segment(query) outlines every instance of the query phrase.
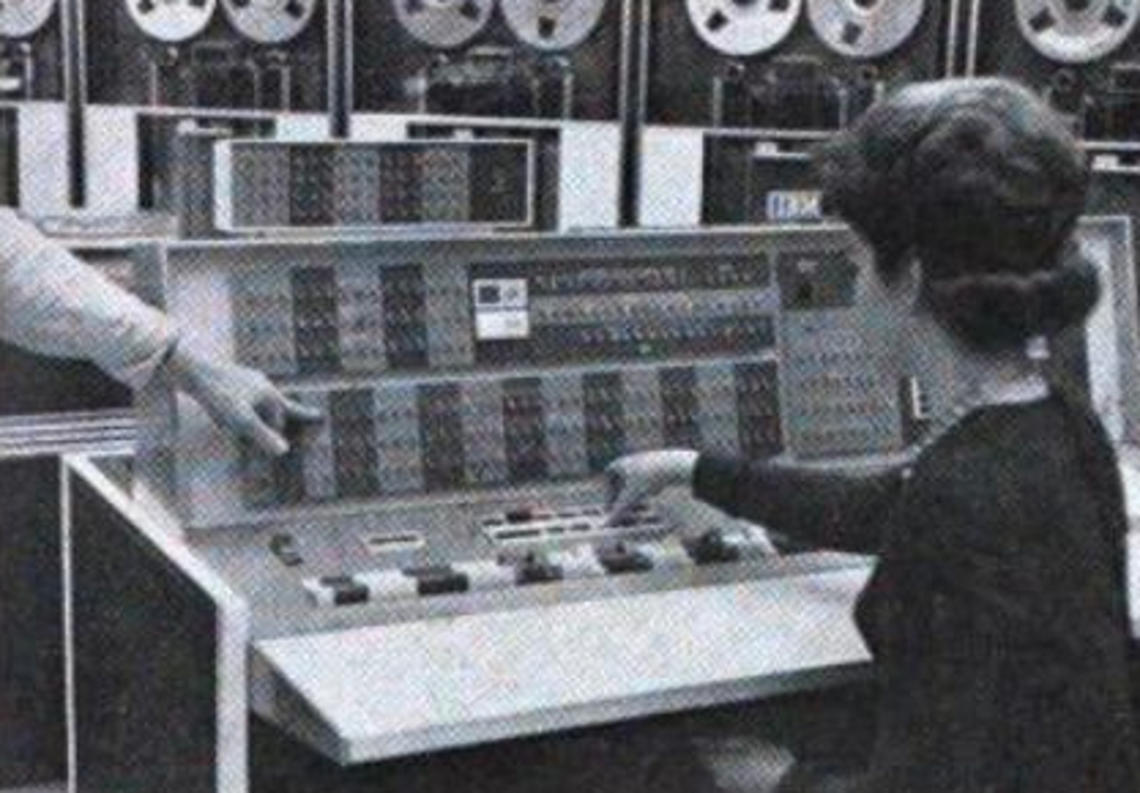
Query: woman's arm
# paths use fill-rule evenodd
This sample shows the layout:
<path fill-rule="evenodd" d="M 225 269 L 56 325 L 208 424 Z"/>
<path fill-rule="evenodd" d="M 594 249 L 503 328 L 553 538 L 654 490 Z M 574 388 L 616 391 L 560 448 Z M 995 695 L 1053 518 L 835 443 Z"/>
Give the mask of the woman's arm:
<path fill-rule="evenodd" d="M 901 467 L 867 474 L 828 471 L 757 461 L 701 455 L 693 474 L 693 492 L 695 497 L 721 509 L 733 516 L 756 522 L 800 540 L 821 546 L 868 553 L 879 550 L 882 527 L 898 499 L 902 481 Z"/>
<path fill-rule="evenodd" d="M 732 515 L 761 524 L 799 540 L 822 546 L 860 552 L 878 551 L 881 526 L 896 501 L 902 481 L 901 469 L 863 475 L 828 472 L 766 462 L 702 455 L 689 450 L 663 450 L 623 457 L 608 468 L 611 497 L 611 511 L 615 520 L 633 505 L 671 486 L 688 486 L 697 498 Z"/>
<path fill-rule="evenodd" d="M 283 454 L 289 447 L 281 432 L 289 419 L 308 421 L 319 419 L 320 413 L 287 399 L 259 372 L 233 364 L 206 359 L 179 342 L 177 330 L 165 315 L 111 282 L 8 210 L 0 210 L 0 339 L 42 355 L 87 359 L 117 380 L 136 390 L 151 380 L 160 367 L 167 367 L 177 386 L 196 399 L 217 423 L 271 454 Z"/>

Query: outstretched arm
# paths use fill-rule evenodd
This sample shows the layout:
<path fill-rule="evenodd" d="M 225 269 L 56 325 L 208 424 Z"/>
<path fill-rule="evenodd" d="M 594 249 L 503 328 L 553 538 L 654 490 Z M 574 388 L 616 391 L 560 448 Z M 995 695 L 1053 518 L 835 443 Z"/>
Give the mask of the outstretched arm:
<path fill-rule="evenodd" d="M 217 423 L 272 454 L 283 454 L 289 447 L 282 434 L 287 419 L 319 420 L 319 413 L 284 397 L 262 373 L 230 363 L 208 360 L 178 341 L 177 330 L 165 315 L 114 284 L 9 210 L 0 210 L 0 339 L 42 355 L 87 359 L 112 377 L 136 390 L 148 382 L 160 367 L 168 366 L 177 386 L 196 399 Z"/>
<path fill-rule="evenodd" d="M 701 455 L 689 450 L 663 450 L 622 457 L 608 468 L 612 515 L 616 519 L 633 505 L 671 486 L 690 486 L 694 496 L 736 517 L 756 522 L 794 538 L 820 546 L 859 552 L 873 552 L 879 549 L 881 527 L 898 497 L 903 477 L 899 469 L 863 475 L 822 471 L 766 462 Z"/>

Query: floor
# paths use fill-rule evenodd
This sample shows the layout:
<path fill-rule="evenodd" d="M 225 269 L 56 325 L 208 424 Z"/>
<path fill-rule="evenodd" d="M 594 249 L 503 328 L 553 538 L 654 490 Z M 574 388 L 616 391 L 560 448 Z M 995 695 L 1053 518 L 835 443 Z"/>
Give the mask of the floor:
<path fill-rule="evenodd" d="M 66 789 L 66 784 L 62 782 L 58 784 L 33 787 L 29 788 L 9 789 L 0 791 L 0 793 L 64 793 Z"/>

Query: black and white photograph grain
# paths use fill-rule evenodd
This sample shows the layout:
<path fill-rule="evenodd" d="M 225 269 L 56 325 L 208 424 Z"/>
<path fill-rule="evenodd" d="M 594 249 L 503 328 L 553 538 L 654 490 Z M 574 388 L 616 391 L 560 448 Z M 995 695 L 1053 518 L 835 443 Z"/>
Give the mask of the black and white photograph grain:
<path fill-rule="evenodd" d="M 0 0 L 0 793 L 1140 793 L 1140 0 Z"/>

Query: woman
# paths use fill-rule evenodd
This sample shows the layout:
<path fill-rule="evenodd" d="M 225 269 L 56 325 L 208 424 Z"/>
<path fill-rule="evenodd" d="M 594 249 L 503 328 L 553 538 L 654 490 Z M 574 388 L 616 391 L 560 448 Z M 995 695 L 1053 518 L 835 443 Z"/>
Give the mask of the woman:
<path fill-rule="evenodd" d="M 851 789 L 879 793 L 1120 793 L 1140 791 L 1140 767 L 1127 682 L 1128 627 L 1123 568 L 1126 525 L 1114 453 L 1099 423 L 1082 404 L 1046 382 L 1026 346 L 1084 321 L 1098 297 L 1097 271 L 1068 248 L 1088 181 L 1083 157 L 1070 133 L 1033 94 L 1007 81 L 976 80 L 913 85 L 880 103 L 818 155 L 826 201 L 869 242 L 893 312 L 908 325 L 898 336 L 902 354 L 942 357 L 957 373 L 953 403 L 908 466 L 860 477 L 671 450 L 624 457 L 610 467 L 615 514 L 671 485 L 690 485 L 698 499 L 818 544 L 878 553 L 877 568 L 858 602 L 855 619 L 875 659 L 878 687 L 877 736 L 868 771 Z"/>
<path fill-rule="evenodd" d="M 208 359 L 180 340 L 178 332 L 163 315 L 102 277 L 11 211 L 0 208 L 0 339 L 37 353 L 88 360 L 119 381 L 137 390 L 163 370 L 181 390 L 195 398 L 218 424 L 270 454 L 283 455 L 289 447 L 283 433 L 287 420 L 314 421 L 321 417 L 318 411 L 287 399 L 259 372 L 227 362 Z"/>

